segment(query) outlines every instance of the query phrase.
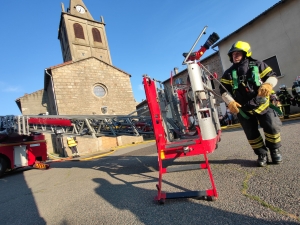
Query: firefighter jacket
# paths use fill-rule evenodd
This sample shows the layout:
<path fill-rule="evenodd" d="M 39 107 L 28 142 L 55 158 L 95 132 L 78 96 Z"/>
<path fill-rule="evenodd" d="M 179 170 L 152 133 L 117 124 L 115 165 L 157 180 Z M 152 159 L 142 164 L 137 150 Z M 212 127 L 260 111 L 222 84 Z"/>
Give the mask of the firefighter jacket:
<path fill-rule="evenodd" d="M 77 142 L 73 139 L 75 138 L 67 138 L 67 143 L 69 148 L 70 147 L 77 146 Z"/>
<path fill-rule="evenodd" d="M 228 91 L 236 102 L 238 102 L 242 107 L 240 108 L 244 111 L 251 113 L 255 112 L 259 114 L 263 114 L 266 113 L 270 103 L 268 97 L 266 102 L 262 103 L 257 100 L 258 89 L 259 89 L 261 83 L 263 83 L 271 76 L 276 76 L 276 74 L 266 63 L 247 57 L 239 63 L 233 65 L 228 69 L 224 73 L 221 79 L 220 91 L 221 95 L 227 91 L 221 86 L 223 85 Z M 254 74 L 255 69 L 257 74 L 256 76 L 259 80 L 255 81 Z M 233 79 L 237 76 L 237 78 Z"/>
<path fill-rule="evenodd" d="M 299 82 L 295 82 L 297 83 L 293 84 L 292 89 L 292 93 L 294 97 L 299 97 L 300 95 L 300 86 Z"/>
<path fill-rule="evenodd" d="M 280 90 L 278 96 L 280 101 L 282 105 L 282 106 L 286 106 L 291 105 L 292 97 L 287 90 Z"/>

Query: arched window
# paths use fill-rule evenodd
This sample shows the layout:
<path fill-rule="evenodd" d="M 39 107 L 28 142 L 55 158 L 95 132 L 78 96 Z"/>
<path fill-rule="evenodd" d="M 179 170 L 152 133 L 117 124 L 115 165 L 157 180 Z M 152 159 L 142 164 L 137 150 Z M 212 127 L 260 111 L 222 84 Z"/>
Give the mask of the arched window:
<path fill-rule="evenodd" d="M 75 36 L 76 38 L 85 39 L 83 29 L 81 25 L 77 23 L 74 23 L 73 25 Z"/>
<path fill-rule="evenodd" d="M 100 36 L 100 31 L 96 28 L 92 28 L 92 32 L 94 41 L 97 42 L 101 42 L 102 44 L 101 34 Z"/>

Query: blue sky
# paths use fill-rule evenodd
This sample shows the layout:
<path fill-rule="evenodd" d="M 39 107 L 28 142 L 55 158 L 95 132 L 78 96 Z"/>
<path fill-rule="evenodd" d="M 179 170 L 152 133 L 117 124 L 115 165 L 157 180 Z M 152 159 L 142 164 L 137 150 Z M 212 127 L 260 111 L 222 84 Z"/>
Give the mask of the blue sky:
<path fill-rule="evenodd" d="M 113 65 L 132 75 L 131 82 L 136 101 L 140 103 L 145 96 L 142 86 L 142 75 L 147 74 L 151 77 L 163 81 L 169 78 L 171 70 L 176 66 L 180 71 L 186 68 L 182 64 L 183 59 L 182 52 L 188 52 L 204 26 L 208 26 L 206 35 L 200 41 L 198 49 L 212 32 L 217 32 L 221 39 L 239 28 L 278 2 L 280 0 L 193 0 L 187 1 L 181 0 L 83 0 L 86 6 L 95 20 L 100 20 L 100 16 L 104 17 L 108 41 Z M 58 29 L 61 11 L 61 1 L 67 9 L 69 5 L 69 0 L 29 0 L 23 1 L 11 0 L 2 2 L 2 10 L 0 16 L 2 22 L 0 39 L 2 44 L 1 48 L 0 87 L 0 100 L 1 104 L 0 115 L 17 115 L 21 114 L 15 102 L 17 98 L 21 97 L 26 93 L 31 93 L 43 88 L 44 69 L 59 64 L 63 62 L 58 38 Z M 202 58 L 211 54 L 214 50 L 208 50 Z"/>

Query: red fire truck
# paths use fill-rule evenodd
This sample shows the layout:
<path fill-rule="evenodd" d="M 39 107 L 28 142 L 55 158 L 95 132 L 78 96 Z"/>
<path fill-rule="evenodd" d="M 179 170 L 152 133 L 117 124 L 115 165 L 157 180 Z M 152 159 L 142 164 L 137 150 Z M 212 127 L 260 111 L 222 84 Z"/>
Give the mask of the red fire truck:
<path fill-rule="evenodd" d="M 43 134 L 37 133 L 33 133 L 29 135 L 18 135 L 10 136 L 4 133 L 0 134 L 0 178 L 6 170 L 11 170 L 22 167 L 30 166 L 41 167 L 41 162 L 47 160 L 47 149 L 45 137 Z"/>
<path fill-rule="evenodd" d="M 22 167 L 27 167 L 29 166 L 41 169 L 46 169 L 50 166 L 42 162 L 47 161 L 47 147 L 45 137 L 42 133 L 52 133 L 58 135 L 64 135 L 81 136 L 86 135 L 94 137 L 109 135 L 115 136 L 120 135 L 134 135 L 138 136 L 142 134 L 150 134 L 154 131 L 150 129 L 142 129 L 141 124 L 135 125 L 135 121 L 145 121 L 150 119 L 145 117 L 130 115 L 121 116 L 99 115 L 46 115 L 10 116 L 0 116 L 0 177 L 4 174 L 6 170 L 11 170 Z M 125 127 L 125 129 L 120 128 Z"/>
<path fill-rule="evenodd" d="M 216 200 L 218 196 L 212 173 L 208 160 L 208 154 L 213 153 L 221 139 L 221 128 L 218 117 L 216 102 L 215 98 L 218 94 L 213 91 L 211 81 L 212 79 L 217 81 L 216 74 L 210 73 L 200 62 L 201 57 L 208 48 L 220 38 L 216 33 L 212 33 L 200 50 L 193 52 L 194 48 L 203 34 L 205 34 L 206 26 L 197 39 L 189 53 L 183 53 L 184 59 L 183 64 L 187 65 L 188 77 L 185 83 L 176 83 L 173 85 L 171 73 L 171 88 L 167 85 L 162 85 L 163 82 L 153 79 L 146 75 L 143 76 L 143 82 L 147 101 L 152 120 L 157 149 L 158 159 L 158 183 L 156 186 L 158 192 L 154 199 L 162 205 L 166 199 L 183 198 L 191 198 L 202 199 L 212 201 Z M 188 170 L 196 170 L 203 169 L 207 170 L 209 178 L 211 184 L 211 188 L 205 190 L 169 192 L 162 191 L 163 181 L 163 175 L 167 173 L 180 172 Z M 181 166 L 177 160 L 175 165 L 170 165 L 176 158 L 185 157 L 196 156 L 203 155 L 203 160 L 199 163 L 186 164 L 186 160 Z M 168 164 L 164 162 L 171 159 Z M 207 70 L 207 73 L 203 72 Z"/>

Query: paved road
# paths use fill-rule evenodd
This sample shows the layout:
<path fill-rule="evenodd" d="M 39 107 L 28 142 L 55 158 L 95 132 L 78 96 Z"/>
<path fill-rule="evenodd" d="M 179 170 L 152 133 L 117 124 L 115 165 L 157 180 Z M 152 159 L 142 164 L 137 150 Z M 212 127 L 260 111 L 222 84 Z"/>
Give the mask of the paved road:
<path fill-rule="evenodd" d="M 300 224 L 299 143 L 300 121 L 284 122 L 282 129 L 282 135 L 284 163 L 280 165 L 270 165 L 264 168 L 256 168 L 256 157 L 251 150 L 241 129 L 230 130 L 223 132 L 219 148 L 209 155 L 210 163 L 219 195 L 219 199 L 214 202 L 192 199 L 182 199 L 166 200 L 165 205 L 159 205 L 152 200 L 157 193 L 155 186 L 158 178 L 156 147 L 153 143 L 149 143 L 121 149 L 108 156 L 90 161 L 73 161 L 53 163 L 48 171 L 34 170 L 20 171 L 4 176 L 0 181 L 0 224 L 56 224 L 66 225 L 81 224 L 183 224 L 282 224 Z M 206 171 L 195 170 L 166 174 L 164 178 L 163 191 L 205 190 L 210 187 Z M 204 160 L 201 156 L 176 159 L 173 164 L 196 162 Z"/>

